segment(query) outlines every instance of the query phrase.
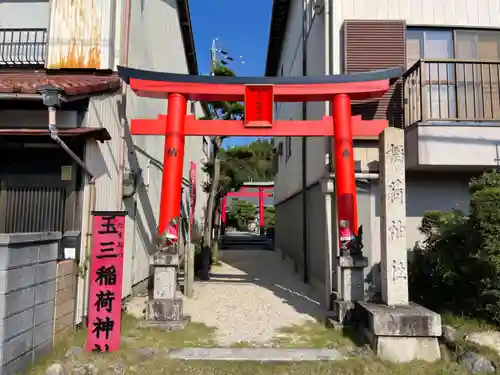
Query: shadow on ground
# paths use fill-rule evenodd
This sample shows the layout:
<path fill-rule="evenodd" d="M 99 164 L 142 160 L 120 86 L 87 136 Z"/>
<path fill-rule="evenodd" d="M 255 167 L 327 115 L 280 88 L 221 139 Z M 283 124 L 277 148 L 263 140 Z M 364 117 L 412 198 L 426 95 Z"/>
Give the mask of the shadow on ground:
<path fill-rule="evenodd" d="M 326 316 L 326 310 L 321 306 L 319 292 L 315 290 L 309 285 L 302 282 L 299 274 L 295 273 L 288 263 L 282 260 L 279 254 L 273 250 L 260 249 L 256 245 L 263 239 L 253 236 L 237 236 L 251 243 L 248 250 L 240 250 L 241 243 L 234 249 L 227 247 L 221 250 L 222 261 L 235 269 L 240 270 L 242 274 L 229 274 L 221 273 L 216 266 L 212 268 L 210 283 L 230 283 L 253 284 L 270 290 L 279 298 L 294 308 L 298 313 L 310 315 L 319 322 L 324 323 Z"/>

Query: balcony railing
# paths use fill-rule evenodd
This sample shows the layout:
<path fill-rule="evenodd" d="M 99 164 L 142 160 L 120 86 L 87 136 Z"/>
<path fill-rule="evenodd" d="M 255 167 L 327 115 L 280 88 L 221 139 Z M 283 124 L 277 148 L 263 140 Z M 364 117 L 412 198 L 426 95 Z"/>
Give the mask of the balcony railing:
<path fill-rule="evenodd" d="M 404 75 L 405 121 L 406 126 L 423 121 L 452 121 L 485 122 L 500 121 L 500 61 L 444 59 L 423 59 L 416 62 Z"/>
<path fill-rule="evenodd" d="M 0 29 L 0 68 L 5 67 L 23 67 L 44 66 L 47 46 L 47 29 L 29 29 L 25 28 L 21 29 L 10 28 L 8 29 Z"/>

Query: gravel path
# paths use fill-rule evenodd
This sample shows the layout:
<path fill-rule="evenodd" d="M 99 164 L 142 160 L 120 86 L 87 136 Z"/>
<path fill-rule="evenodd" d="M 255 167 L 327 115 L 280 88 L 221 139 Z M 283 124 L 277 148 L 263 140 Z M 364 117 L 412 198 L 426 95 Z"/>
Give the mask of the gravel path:
<path fill-rule="evenodd" d="M 248 342 L 264 344 L 277 335 L 280 328 L 304 323 L 324 318 L 325 313 L 311 287 L 302 283 L 299 275 L 294 273 L 289 264 L 282 261 L 279 254 L 273 251 L 250 250 L 246 251 L 236 250 L 228 250 L 223 253 L 223 265 L 213 267 L 211 280 L 207 282 L 196 282 L 194 286 L 194 299 L 185 299 L 184 312 L 191 317 L 192 321 L 200 322 L 217 329 L 217 338 L 219 346 L 229 346 L 239 342 Z"/>

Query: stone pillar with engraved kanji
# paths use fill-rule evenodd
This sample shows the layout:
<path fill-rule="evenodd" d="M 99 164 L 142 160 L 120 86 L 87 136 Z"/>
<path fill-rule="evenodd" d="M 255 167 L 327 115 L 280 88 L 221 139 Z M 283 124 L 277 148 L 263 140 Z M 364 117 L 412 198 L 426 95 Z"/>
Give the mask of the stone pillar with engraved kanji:
<path fill-rule="evenodd" d="M 381 133 L 379 149 L 380 166 L 381 210 L 382 214 L 380 218 L 381 222 L 381 287 L 382 301 L 390 306 L 397 305 L 407 305 L 409 301 L 407 265 L 406 236 L 406 202 L 404 136 L 400 129 L 390 128 Z"/>
<path fill-rule="evenodd" d="M 382 299 L 381 303 L 371 302 L 358 302 L 358 317 L 364 326 L 363 330 L 376 354 L 383 359 L 398 362 L 408 362 L 416 360 L 434 361 L 440 359 L 440 350 L 438 340 L 442 332 L 440 315 L 422 306 L 409 302 L 406 235 L 406 202 L 405 169 L 404 130 L 395 128 L 387 128 L 379 136 L 379 164 L 381 199 L 380 221 L 381 241 L 381 289 Z"/>

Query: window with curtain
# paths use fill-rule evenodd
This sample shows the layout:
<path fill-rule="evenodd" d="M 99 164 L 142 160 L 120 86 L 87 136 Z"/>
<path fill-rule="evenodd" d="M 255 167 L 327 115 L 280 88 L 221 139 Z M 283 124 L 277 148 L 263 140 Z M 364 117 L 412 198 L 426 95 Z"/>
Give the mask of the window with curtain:
<path fill-rule="evenodd" d="M 457 82 L 458 112 L 459 118 L 468 119 L 492 119 L 500 117 L 499 77 L 500 77 L 499 64 L 495 62 L 500 60 L 500 31 L 474 30 L 457 30 L 455 33 L 455 42 L 456 56 L 460 61 L 456 65 Z"/>
<path fill-rule="evenodd" d="M 420 72 L 424 71 L 424 78 L 425 86 L 422 91 L 427 97 L 427 107 L 422 109 L 426 112 L 426 117 L 434 119 L 456 117 L 455 82 L 454 67 L 452 63 L 448 62 L 434 62 L 430 61 L 422 63 Z M 438 59 L 442 60 L 454 58 L 453 31 L 449 29 L 433 29 L 411 28 L 407 30 L 406 52 L 408 69 L 420 59 Z M 410 89 L 416 91 L 410 95 L 419 96 L 420 85 L 414 85 Z"/>

